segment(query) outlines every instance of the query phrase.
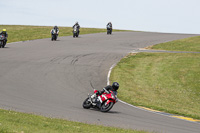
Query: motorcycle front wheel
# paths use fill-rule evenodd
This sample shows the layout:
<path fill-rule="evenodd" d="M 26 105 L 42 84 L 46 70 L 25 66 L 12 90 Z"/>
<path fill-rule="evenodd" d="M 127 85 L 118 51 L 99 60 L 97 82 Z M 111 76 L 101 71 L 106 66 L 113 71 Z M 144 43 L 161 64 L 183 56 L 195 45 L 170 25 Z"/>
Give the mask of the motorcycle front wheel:
<path fill-rule="evenodd" d="M 3 44 L 2 47 L 3 49 L 5 46 L 5 44 Z"/>
<path fill-rule="evenodd" d="M 0 41 L 0 49 L 2 47 L 3 49 L 3 43 L 4 42 Z"/>
<path fill-rule="evenodd" d="M 111 102 L 107 104 L 106 105 L 107 101 L 105 101 L 102 105 L 100 109 L 102 113 L 103 112 L 107 112 L 113 107 L 114 103 L 112 102 Z"/>
<path fill-rule="evenodd" d="M 88 109 L 91 107 L 91 101 L 90 103 L 89 98 L 88 98 L 84 100 L 83 104 L 83 108 Z"/>

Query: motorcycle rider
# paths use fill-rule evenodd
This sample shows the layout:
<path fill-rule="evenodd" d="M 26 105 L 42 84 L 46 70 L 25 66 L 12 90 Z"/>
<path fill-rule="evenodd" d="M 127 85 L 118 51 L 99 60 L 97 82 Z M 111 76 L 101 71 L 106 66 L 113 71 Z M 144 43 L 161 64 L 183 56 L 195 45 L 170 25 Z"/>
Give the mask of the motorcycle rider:
<path fill-rule="evenodd" d="M 7 41 L 8 34 L 7 33 L 6 29 L 3 29 L 1 33 L 0 34 L 0 35 L 4 35 L 5 36 L 4 45 L 6 45 Z"/>
<path fill-rule="evenodd" d="M 54 26 L 54 27 L 50 32 L 53 37 L 53 33 L 54 35 L 56 33 L 58 37 L 59 32 L 59 28 L 56 26 Z M 57 38 L 57 37 L 56 36 L 56 38 Z"/>
<path fill-rule="evenodd" d="M 93 99 L 95 98 L 95 102 L 98 107 L 100 107 L 102 103 L 101 104 L 102 101 L 98 99 L 98 95 L 99 96 L 104 93 L 104 92 L 108 94 L 112 92 L 109 91 L 112 91 L 117 97 L 117 91 L 119 88 L 119 83 L 115 82 L 113 82 L 112 86 L 110 85 L 107 86 L 102 89 L 104 90 L 98 91 L 90 97 Z"/>
<path fill-rule="evenodd" d="M 107 31 L 108 29 L 108 25 L 110 28 L 112 34 L 112 23 L 110 22 L 106 25 L 107 27 Z"/>
<path fill-rule="evenodd" d="M 77 21 L 72 28 L 74 28 L 76 25 L 78 30 L 78 35 L 80 31 L 79 32 L 80 26 Z"/>

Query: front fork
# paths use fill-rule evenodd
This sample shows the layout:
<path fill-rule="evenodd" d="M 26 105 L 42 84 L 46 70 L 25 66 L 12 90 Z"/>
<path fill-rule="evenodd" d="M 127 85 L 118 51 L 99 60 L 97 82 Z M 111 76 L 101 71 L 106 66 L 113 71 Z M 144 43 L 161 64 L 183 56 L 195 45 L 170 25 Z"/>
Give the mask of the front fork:
<path fill-rule="evenodd" d="M 90 94 L 88 94 L 89 101 L 91 102 L 94 107 L 96 104 L 96 93 L 92 95 Z"/>

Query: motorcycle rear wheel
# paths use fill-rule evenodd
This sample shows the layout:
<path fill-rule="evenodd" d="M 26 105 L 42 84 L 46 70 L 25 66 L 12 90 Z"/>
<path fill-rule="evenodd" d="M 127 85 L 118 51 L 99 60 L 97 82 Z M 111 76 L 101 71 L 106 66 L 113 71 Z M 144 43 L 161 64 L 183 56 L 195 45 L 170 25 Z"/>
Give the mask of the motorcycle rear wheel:
<path fill-rule="evenodd" d="M 92 104 L 91 103 L 89 100 L 88 102 L 89 98 L 86 98 L 83 103 L 83 105 L 82 103 L 83 108 L 88 109 L 90 108 Z"/>
<path fill-rule="evenodd" d="M 105 103 L 108 101 L 105 101 L 102 105 L 100 109 L 102 113 L 103 112 L 107 112 L 113 107 L 114 103 L 112 102 L 111 102 L 107 104 Z"/>

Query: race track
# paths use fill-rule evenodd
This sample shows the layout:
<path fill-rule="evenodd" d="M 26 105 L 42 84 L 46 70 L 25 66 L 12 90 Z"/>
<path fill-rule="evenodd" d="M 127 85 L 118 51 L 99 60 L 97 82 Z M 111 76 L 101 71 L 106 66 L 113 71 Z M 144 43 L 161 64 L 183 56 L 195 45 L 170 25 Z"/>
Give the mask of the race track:
<path fill-rule="evenodd" d="M 141 48 L 151 45 L 163 42 L 194 36 L 195 35 L 168 34 L 160 33 L 137 32 L 114 32 L 114 35 L 106 35 L 105 33 L 82 35 L 78 38 L 66 37 L 59 37 L 57 42 L 50 41 L 50 38 L 30 41 L 7 44 L 6 48 L 0 50 L 0 108 L 5 109 L 9 109 L 17 111 L 37 114 L 46 116 L 66 119 L 88 123 L 127 128 L 151 131 L 175 133 L 200 133 L 200 124 L 173 118 L 138 109 L 119 102 L 114 106 L 110 112 L 106 113 L 102 113 L 96 110 L 87 110 L 82 108 L 82 102 L 87 96 L 87 94 L 93 92 L 92 86 L 99 90 L 106 85 L 107 75 L 110 67 L 134 49 Z"/>

